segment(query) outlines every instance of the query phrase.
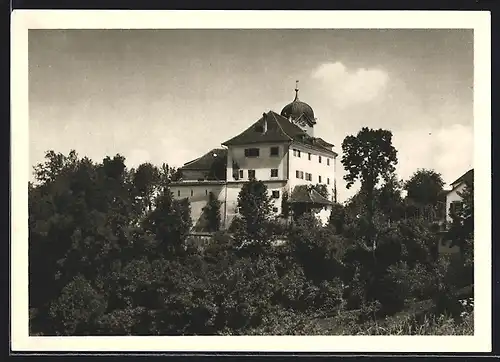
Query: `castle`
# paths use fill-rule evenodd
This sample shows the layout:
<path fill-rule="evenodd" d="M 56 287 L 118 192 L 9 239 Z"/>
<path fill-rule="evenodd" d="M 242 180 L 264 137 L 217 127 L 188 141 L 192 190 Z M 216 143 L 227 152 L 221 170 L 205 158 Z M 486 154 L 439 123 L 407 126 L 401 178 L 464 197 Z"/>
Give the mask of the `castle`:
<path fill-rule="evenodd" d="M 338 155 L 333 149 L 334 145 L 314 135 L 314 127 L 317 122 L 312 107 L 298 99 L 298 83 L 295 89 L 295 99 L 284 107 L 280 114 L 270 111 L 263 113 L 261 117 L 243 132 L 222 143 L 222 148 L 213 149 L 195 160 L 186 163 L 180 168 L 181 180 L 170 184 L 170 189 L 176 199 L 189 198 L 194 228 L 200 230 L 203 209 L 212 192 L 221 203 L 222 228 L 227 228 L 238 213 L 237 198 L 243 184 L 251 179 L 256 179 L 265 183 L 273 203 L 273 213 L 278 217 L 282 215 L 283 195 L 287 193 L 289 203 L 302 203 L 315 206 L 315 213 L 324 224 L 328 219 L 332 205 L 336 200 L 336 160 Z M 321 185 L 328 190 L 330 197 L 326 198 L 310 186 Z"/>

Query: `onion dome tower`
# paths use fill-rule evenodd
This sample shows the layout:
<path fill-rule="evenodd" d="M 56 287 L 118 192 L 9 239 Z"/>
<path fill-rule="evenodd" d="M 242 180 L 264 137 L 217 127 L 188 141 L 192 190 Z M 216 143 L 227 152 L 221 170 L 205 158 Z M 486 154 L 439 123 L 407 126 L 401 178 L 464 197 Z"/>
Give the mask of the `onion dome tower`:
<path fill-rule="evenodd" d="M 281 112 L 281 115 L 285 117 L 298 126 L 311 136 L 313 136 L 313 128 L 316 123 L 316 119 L 312 107 L 306 103 L 299 100 L 298 93 L 299 92 L 298 83 L 298 79 L 296 82 L 295 95 L 295 99 L 284 107 Z"/>

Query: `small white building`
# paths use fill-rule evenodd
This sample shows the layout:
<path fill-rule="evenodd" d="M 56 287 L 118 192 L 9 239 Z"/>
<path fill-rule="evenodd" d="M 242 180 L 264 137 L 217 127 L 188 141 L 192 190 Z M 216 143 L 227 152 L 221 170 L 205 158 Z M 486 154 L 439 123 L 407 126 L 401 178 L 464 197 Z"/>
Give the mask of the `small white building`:
<path fill-rule="evenodd" d="M 468 182 L 473 183 L 474 172 L 472 168 L 449 185 L 451 185 L 451 190 L 448 191 L 446 195 L 446 220 L 448 223 L 452 221 L 450 215 L 452 209 L 457 209 L 462 207 L 463 202 L 460 193 L 463 192 L 467 181 Z"/>
<path fill-rule="evenodd" d="M 335 179 L 337 154 L 333 149 L 333 145 L 314 135 L 314 126 L 317 122 L 312 107 L 298 99 L 298 88 L 295 88 L 295 99 L 284 107 L 280 114 L 270 111 L 263 113 L 259 119 L 238 135 L 222 143 L 223 148 L 212 150 L 201 157 L 185 164 L 181 169 L 182 177 L 180 181 L 170 184 L 175 198 L 188 198 L 191 203 L 191 212 L 194 226 L 198 223 L 211 191 L 223 203 L 221 208 L 223 223 L 223 227 L 227 227 L 238 213 L 237 198 L 243 184 L 251 179 L 256 179 L 265 183 L 274 202 L 273 211 L 276 216 L 281 215 L 283 193 L 287 192 L 290 196 L 297 185 L 325 185 L 329 192 L 329 199 L 322 201 L 325 206 L 316 214 L 324 224 L 328 220 L 330 212 L 327 204 L 336 201 Z"/>
<path fill-rule="evenodd" d="M 459 209 L 463 206 L 463 201 L 460 193 L 464 191 L 467 182 L 473 183 L 474 173 L 472 168 L 450 184 L 451 189 L 446 192 L 446 204 L 445 225 L 449 225 L 452 221 L 452 219 L 450 215 L 453 209 Z M 460 248 L 457 246 L 451 246 L 451 242 L 445 238 L 443 238 L 439 245 L 439 253 L 444 254 L 454 254 L 459 252 Z"/>

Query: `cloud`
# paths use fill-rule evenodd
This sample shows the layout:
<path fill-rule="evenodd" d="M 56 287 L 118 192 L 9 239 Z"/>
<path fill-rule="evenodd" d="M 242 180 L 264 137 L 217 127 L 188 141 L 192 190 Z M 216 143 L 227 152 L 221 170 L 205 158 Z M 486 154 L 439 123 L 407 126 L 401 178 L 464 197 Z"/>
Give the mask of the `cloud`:
<path fill-rule="evenodd" d="M 400 177 L 407 179 L 419 168 L 432 169 L 441 174 L 446 185 L 448 184 L 472 167 L 473 161 L 473 127 L 455 124 L 435 129 L 428 127 L 423 127 L 419 130 L 404 131 L 394 132 L 394 145 L 398 150 L 398 157 L 399 163 L 397 168 L 397 172 Z"/>
<path fill-rule="evenodd" d="M 360 68 L 353 70 L 349 70 L 340 62 L 334 63 L 325 63 L 313 70 L 312 77 L 320 81 L 322 86 L 338 107 L 343 108 L 362 103 L 370 102 L 377 98 L 385 89 L 389 80 L 388 74 L 381 70 L 373 68 L 371 69 Z"/>

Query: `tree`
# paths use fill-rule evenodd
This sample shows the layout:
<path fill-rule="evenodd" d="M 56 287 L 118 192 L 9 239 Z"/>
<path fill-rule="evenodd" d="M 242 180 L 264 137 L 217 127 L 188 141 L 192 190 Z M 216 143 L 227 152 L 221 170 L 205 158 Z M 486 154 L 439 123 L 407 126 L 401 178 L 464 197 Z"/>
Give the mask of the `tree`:
<path fill-rule="evenodd" d="M 227 161 L 226 157 L 215 157 L 214 161 L 213 162 L 210 167 L 208 174 L 208 179 L 211 180 L 226 180 L 227 166 Z"/>
<path fill-rule="evenodd" d="M 133 184 L 134 188 L 133 191 L 140 199 L 142 204 L 147 210 L 151 210 L 154 196 L 154 192 L 157 190 L 161 180 L 160 171 L 153 165 L 149 163 L 144 163 L 139 166 L 133 173 Z"/>
<path fill-rule="evenodd" d="M 289 195 L 287 191 L 284 191 L 282 197 L 282 201 L 281 205 L 282 215 L 285 219 L 288 219 L 289 215 L 290 206 L 288 201 L 289 197 Z"/>
<path fill-rule="evenodd" d="M 391 175 L 387 181 L 376 191 L 375 202 L 376 209 L 382 213 L 388 220 L 389 222 L 393 222 L 398 220 L 402 218 L 404 213 L 404 206 L 402 197 L 401 193 L 402 189 L 402 182 L 398 180 L 395 175 Z"/>
<path fill-rule="evenodd" d="M 262 246 L 269 243 L 269 238 L 266 234 L 269 219 L 271 214 L 272 206 L 272 201 L 268 194 L 267 186 L 261 181 L 251 180 L 243 185 L 238 197 L 238 207 L 240 211 L 242 224 L 238 234 L 240 240 L 244 243 L 248 243 L 256 245 L 260 244 Z"/>
<path fill-rule="evenodd" d="M 343 205 L 338 203 L 333 203 L 332 208 L 329 219 L 328 224 L 329 227 L 333 228 L 335 234 L 342 234 L 344 230 L 344 228 L 346 221 L 345 209 Z"/>
<path fill-rule="evenodd" d="M 441 175 L 433 170 L 419 169 L 404 183 L 404 188 L 407 192 L 406 200 L 407 210 L 407 215 L 411 217 L 424 217 L 429 221 L 435 220 L 440 214 L 440 207 L 444 205 L 443 194 L 443 188 L 444 182 Z"/>
<path fill-rule="evenodd" d="M 441 175 L 433 170 L 419 169 L 411 176 L 409 180 L 404 183 L 404 188 L 407 192 L 407 198 L 419 205 L 429 205 L 436 206 L 439 200 L 439 197 L 443 189 L 444 182 Z"/>
<path fill-rule="evenodd" d="M 184 243 L 192 226 L 192 220 L 190 214 L 190 205 L 188 199 L 175 200 L 170 190 L 166 189 L 163 193 L 158 196 L 156 200 L 156 207 L 146 218 L 143 223 L 143 227 L 148 231 L 152 232 L 161 243 L 161 249 L 165 256 L 171 257 L 182 254 L 184 249 Z"/>
<path fill-rule="evenodd" d="M 374 208 L 374 191 L 376 186 L 380 179 L 389 180 L 395 169 L 397 162 L 397 152 L 392 143 L 392 134 L 390 131 L 381 129 L 375 130 L 364 127 L 356 136 L 347 136 L 342 143 L 343 156 L 341 161 L 346 171 L 344 178 L 347 182 L 346 187 L 350 188 L 357 180 L 361 181 L 361 192 L 365 200 L 366 214 L 370 227 L 368 230 L 367 241 L 373 242 L 372 228 Z"/>
<path fill-rule="evenodd" d="M 210 232 L 214 232 L 219 231 L 221 223 L 221 210 L 220 212 L 221 203 L 214 194 L 213 192 L 209 192 L 209 199 L 207 205 L 203 209 L 203 213 L 205 216 L 208 223 L 208 228 Z"/>
<path fill-rule="evenodd" d="M 50 306 L 50 314 L 52 318 L 53 326 L 56 335 L 86 335 L 91 334 L 95 327 L 96 320 L 103 315 L 107 307 L 107 300 L 95 290 L 90 283 L 81 276 L 77 276 L 62 289 L 61 294 Z"/>
<path fill-rule="evenodd" d="M 67 157 L 61 153 L 57 153 L 51 150 L 45 153 L 45 162 L 37 164 L 34 168 L 34 174 L 36 183 L 41 184 L 46 184 L 52 182 L 66 170 L 72 168 L 70 167 L 75 166 L 78 158 L 77 154 L 75 150 L 71 150 Z"/>

